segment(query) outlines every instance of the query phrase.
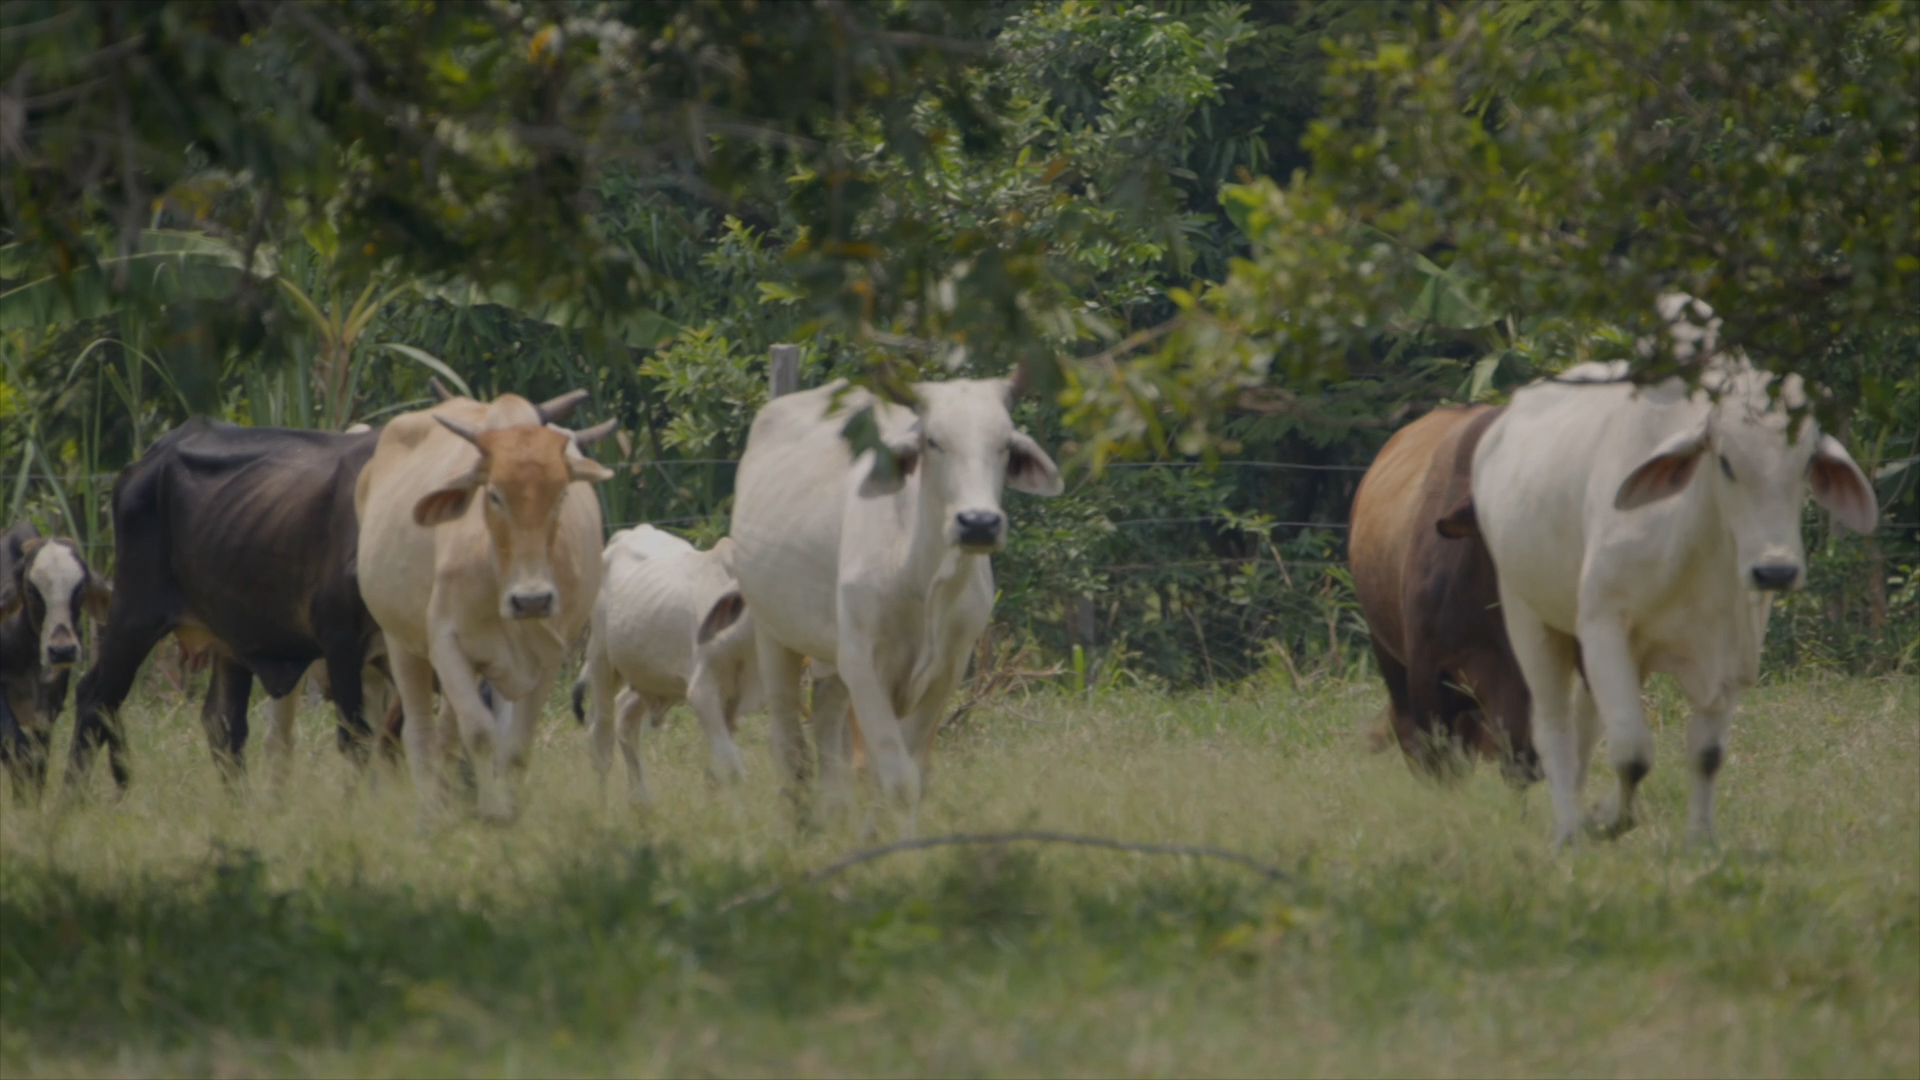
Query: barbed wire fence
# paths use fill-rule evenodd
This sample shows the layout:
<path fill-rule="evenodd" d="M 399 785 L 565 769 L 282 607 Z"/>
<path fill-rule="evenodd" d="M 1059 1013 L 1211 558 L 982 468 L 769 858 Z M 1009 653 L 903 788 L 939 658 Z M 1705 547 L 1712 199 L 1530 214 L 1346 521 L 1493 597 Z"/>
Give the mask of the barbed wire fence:
<path fill-rule="evenodd" d="M 1252 514 L 1167 512 L 1128 517 L 1094 516 L 1079 523 L 1096 538 L 1072 558 L 1058 556 L 1051 533 L 1036 543 L 1022 540 L 1023 516 L 1046 518 L 1046 502 L 1028 499 L 1013 508 L 1014 540 L 995 565 L 1001 589 L 995 623 L 974 665 L 1082 687 L 1136 683 L 1173 689 L 1229 685 L 1253 678 L 1347 677 L 1371 668 L 1369 638 L 1345 568 L 1345 520 L 1276 520 Z M 1920 521 L 1886 521 L 1872 538 L 1842 537 L 1814 530 L 1807 589 L 1778 598 L 1767 642 L 1768 669 L 1826 665 L 1868 670 L 1902 669 L 1920 661 Z M 633 460 L 613 465 L 639 482 L 607 486 L 608 532 L 645 523 L 681 532 L 706 545 L 725 533 L 729 517 L 723 508 L 737 458 Z M 108 499 L 115 473 L 48 477 L 22 469 L 9 472 L 18 481 L 59 483 L 67 496 L 26 499 L 44 530 L 74 537 L 97 569 L 113 562 Z M 1117 476 L 1208 470 L 1213 477 L 1232 477 L 1236 470 L 1265 473 L 1340 473 L 1356 481 L 1364 466 L 1229 459 L 1221 462 L 1125 462 L 1107 466 Z M 92 536 L 66 519 L 78 491 L 94 492 Z"/>

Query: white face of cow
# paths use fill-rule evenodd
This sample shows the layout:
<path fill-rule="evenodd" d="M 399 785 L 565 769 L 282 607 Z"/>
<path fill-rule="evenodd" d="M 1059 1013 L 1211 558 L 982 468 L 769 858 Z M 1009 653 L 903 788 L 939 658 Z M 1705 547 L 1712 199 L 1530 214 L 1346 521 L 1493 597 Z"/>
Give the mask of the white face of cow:
<path fill-rule="evenodd" d="M 109 591 L 90 572 L 73 547 L 65 542 L 37 540 L 29 544 L 23 556 L 18 586 L 20 601 L 40 624 L 39 657 L 43 677 L 50 680 L 73 665 L 79 656 L 78 620 L 83 608 L 102 618 Z"/>
<path fill-rule="evenodd" d="M 1758 591 L 1781 591 L 1799 587 L 1805 581 L 1805 557 L 1801 529 L 1801 507 L 1809 492 L 1843 524 L 1857 532 L 1870 533 L 1878 520 L 1874 494 L 1864 475 L 1837 439 L 1819 433 L 1808 420 L 1797 439 L 1789 440 L 1787 409 L 1765 398 L 1765 379 L 1736 377 L 1704 425 L 1671 438 L 1627 477 L 1615 500 L 1623 510 L 1681 493 L 1690 483 L 1702 485 L 1732 539 L 1741 582 Z M 1804 400 L 1797 379 L 1790 379 L 1779 397 L 1788 405 Z"/>
<path fill-rule="evenodd" d="M 1013 388 L 1007 380 L 990 379 L 918 384 L 917 422 L 908 430 L 886 439 L 905 475 L 922 469 L 920 495 L 930 503 L 922 512 L 938 514 L 948 544 L 974 554 L 1000 551 L 1007 537 L 1007 519 L 1000 502 L 1005 487 L 1043 496 L 1059 495 L 1063 486 L 1055 463 L 1032 438 L 1014 429 L 1008 409 Z M 879 495 L 899 490 L 902 481 L 886 482 L 872 475 L 862 485 L 862 494 Z"/>

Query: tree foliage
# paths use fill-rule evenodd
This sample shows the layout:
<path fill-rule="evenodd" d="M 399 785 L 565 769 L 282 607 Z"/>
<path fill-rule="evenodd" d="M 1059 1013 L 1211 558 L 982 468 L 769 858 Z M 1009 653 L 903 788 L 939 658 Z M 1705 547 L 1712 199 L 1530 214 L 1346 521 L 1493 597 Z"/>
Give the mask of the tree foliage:
<path fill-rule="evenodd" d="M 1176 684 L 1345 654 L 1359 639 L 1338 573 L 1339 532 L 1359 469 L 1394 428 L 1441 401 L 1485 400 L 1583 357 L 1627 357 L 1641 380 L 1690 371 L 1679 356 L 1638 353 L 1658 293 L 1680 287 L 1714 303 L 1733 345 L 1825 388 L 1817 406 L 1878 474 L 1890 521 L 1920 521 L 1919 317 L 1919 8 L 1900 3 L 1504 3 L 1444 0 L 842 2 L 544 0 L 395 4 L 183 0 L 141 5 L 22 0 L 0 7 L 0 418 L 8 506 L 97 539 L 109 474 L 192 411 L 253 423 L 336 427 L 418 405 L 436 371 L 482 395 L 584 388 L 624 430 L 598 450 L 633 480 L 601 487 L 610 522 L 661 521 L 709 540 L 725 532 L 733 459 L 765 394 L 768 345 L 800 342 L 804 383 L 846 376 L 901 395 L 912 378 L 1027 372 L 1041 388 L 1016 417 L 1058 452 L 1074 485 L 1067 499 L 1024 503 L 1004 581 L 1002 626 L 1058 658 L 1077 645 Z M 1883 625 L 1920 625 L 1920 553 L 1907 540 L 1825 541 L 1832 591 L 1796 595 L 1782 615 L 1840 663 L 1869 654 Z M 1217 473 L 1189 466 L 1223 456 L 1246 462 Z"/>
<path fill-rule="evenodd" d="M 1860 402 L 1884 409 L 1892 385 L 1857 372 L 1914 334 L 1920 251 L 1920 9 L 1901 3 L 1644 3 L 1564 5 L 1520 2 L 1434 6 L 1422 17 L 1332 47 L 1323 113 L 1305 140 L 1313 165 L 1283 185 L 1267 178 L 1229 191 L 1225 198 L 1252 240 L 1254 254 L 1209 295 L 1197 341 L 1223 341 L 1253 376 L 1278 366 L 1292 381 L 1340 372 L 1373 340 L 1422 325 L 1470 334 L 1505 319 L 1499 339 L 1554 367 L 1596 355 L 1629 358 L 1644 381 L 1686 369 L 1655 331 L 1654 297 L 1678 289 L 1707 299 L 1727 322 L 1721 338 L 1776 370 L 1798 372 L 1834 392 L 1824 416 L 1833 423 Z M 1643 336 L 1660 344 L 1651 356 L 1631 348 Z"/>

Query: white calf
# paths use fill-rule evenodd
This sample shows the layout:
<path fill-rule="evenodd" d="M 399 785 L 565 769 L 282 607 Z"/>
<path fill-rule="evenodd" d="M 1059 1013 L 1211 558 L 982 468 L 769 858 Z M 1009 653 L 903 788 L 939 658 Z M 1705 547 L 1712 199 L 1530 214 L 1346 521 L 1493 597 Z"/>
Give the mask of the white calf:
<path fill-rule="evenodd" d="M 637 804 L 650 801 L 638 746 L 644 718 L 658 726 L 675 703 L 688 700 L 699 717 L 711 750 L 710 774 L 718 783 L 731 784 L 745 775 L 733 732 L 739 714 L 760 708 L 761 694 L 751 617 L 731 610 L 731 624 L 699 641 L 701 622 L 725 596 L 738 606 L 739 598 L 728 563 L 730 541 L 723 539 L 713 550 L 702 552 L 672 534 L 645 525 L 615 533 L 603 553 L 603 587 L 593 612 L 585 669 L 575 692 L 576 714 L 584 693 L 591 693 L 590 739 L 593 761 L 604 785 L 616 731 L 630 781 L 630 796 Z M 623 682 L 629 690 L 616 696 Z"/>

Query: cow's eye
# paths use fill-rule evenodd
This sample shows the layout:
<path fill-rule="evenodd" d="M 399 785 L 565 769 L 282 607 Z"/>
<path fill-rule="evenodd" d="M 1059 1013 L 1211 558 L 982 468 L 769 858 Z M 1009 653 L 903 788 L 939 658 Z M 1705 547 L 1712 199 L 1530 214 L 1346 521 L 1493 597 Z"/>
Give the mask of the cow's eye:
<path fill-rule="evenodd" d="M 1734 473 L 1726 455 L 1718 455 L 1718 461 L 1723 475 L 1730 481 L 1735 479 Z"/>
<path fill-rule="evenodd" d="M 928 435 L 926 442 L 929 449 L 935 451 L 943 451 L 943 448 L 938 441 Z"/>
<path fill-rule="evenodd" d="M 496 507 L 503 507 L 504 501 L 499 491 L 496 489 L 488 488 L 488 497 L 491 504 Z"/>

